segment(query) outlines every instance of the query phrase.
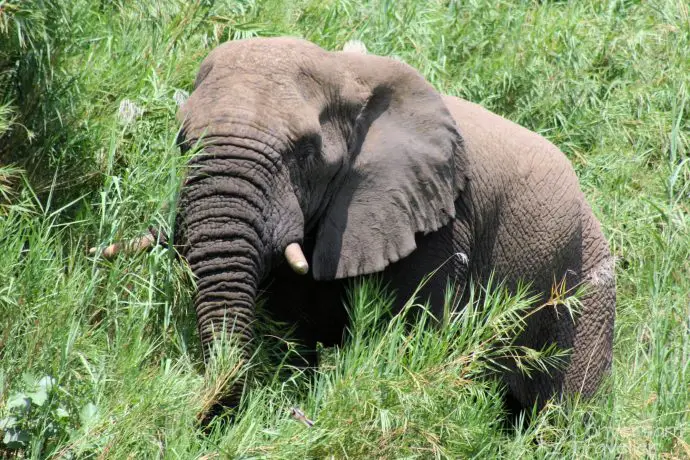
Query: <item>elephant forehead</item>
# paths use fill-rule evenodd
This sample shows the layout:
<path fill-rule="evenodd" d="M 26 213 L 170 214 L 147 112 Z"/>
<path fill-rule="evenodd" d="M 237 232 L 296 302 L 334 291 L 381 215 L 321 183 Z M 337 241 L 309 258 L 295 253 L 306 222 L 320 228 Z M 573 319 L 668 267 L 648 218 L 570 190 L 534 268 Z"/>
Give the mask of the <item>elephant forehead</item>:
<path fill-rule="evenodd" d="M 188 139 L 198 139 L 204 136 L 248 136 L 263 133 L 269 137 L 273 136 L 282 141 L 293 141 L 305 134 L 318 132 L 319 128 L 318 108 L 292 86 L 261 75 L 249 73 L 229 74 L 209 75 L 194 91 L 178 112 L 178 119 L 183 125 Z"/>
<path fill-rule="evenodd" d="M 251 125 L 279 136 L 286 137 L 288 142 L 295 141 L 303 136 L 319 133 L 323 114 L 332 110 L 334 105 L 347 105 L 356 112 L 366 102 L 370 92 L 358 78 L 349 75 L 349 69 L 339 63 L 337 54 L 328 52 L 308 42 L 291 39 L 237 41 L 222 45 L 211 53 L 202 64 L 193 92 L 178 112 L 178 118 L 184 125 L 188 138 L 233 133 L 232 125 Z"/>
<path fill-rule="evenodd" d="M 199 71 L 195 87 L 199 87 L 207 78 L 244 80 L 244 86 L 251 82 L 253 88 L 270 88 L 275 98 L 280 99 L 294 97 L 295 93 L 300 93 L 300 86 L 315 86 L 326 83 L 329 78 L 322 78 L 334 64 L 330 53 L 307 41 L 289 38 L 276 38 L 272 39 L 252 39 L 227 42 L 214 49 L 203 62 Z"/>
<path fill-rule="evenodd" d="M 300 56 L 320 56 L 328 52 L 308 41 L 301 39 L 289 37 L 278 37 L 276 38 L 255 38 L 225 42 L 210 52 L 206 60 L 220 65 L 234 63 L 243 64 L 250 66 L 270 65 L 275 66 L 288 65 Z"/>

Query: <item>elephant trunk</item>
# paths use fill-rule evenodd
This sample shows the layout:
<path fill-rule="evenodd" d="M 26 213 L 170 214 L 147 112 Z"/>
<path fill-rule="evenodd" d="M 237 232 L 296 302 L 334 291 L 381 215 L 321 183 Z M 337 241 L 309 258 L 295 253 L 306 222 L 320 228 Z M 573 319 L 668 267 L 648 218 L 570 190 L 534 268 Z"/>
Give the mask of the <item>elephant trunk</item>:
<path fill-rule="evenodd" d="M 270 260 L 271 242 L 267 241 L 266 216 L 272 164 L 260 150 L 243 147 L 222 145 L 205 147 L 204 152 L 190 162 L 189 175 L 181 192 L 180 201 L 182 232 L 184 236 L 183 252 L 196 278 L 197 290 L 195 305 L 198 327 L 205 359 L 209 359 L 213 344 L 220 339 L 235 341 L 233 345 L 241 347 L 245 359 L 251 354 L 252 326 L 255 313 L 255 301 L 259 283 Z"/>

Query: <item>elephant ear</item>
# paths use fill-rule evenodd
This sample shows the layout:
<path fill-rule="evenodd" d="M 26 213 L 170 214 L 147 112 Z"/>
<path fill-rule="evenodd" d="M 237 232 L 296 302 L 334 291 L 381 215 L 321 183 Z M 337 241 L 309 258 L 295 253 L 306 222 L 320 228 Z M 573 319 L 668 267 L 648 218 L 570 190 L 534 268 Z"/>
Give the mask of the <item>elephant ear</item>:
<path fill-rule="evenodd" d="M 333 197 L 318 227 L 312 260 L 313 276 L 319 281 L 374 273 L 410 254 L 416 247 L 415 234 L 432 232 L 447 224 L 455 215 L 454 201 L 464 186 L 465 176 L 463 142 L 453 119 L 438 93 L 415 71 L 403 64 L 395 62 L 397 77 L 376 85 L 357 118 L 353 134 L 348 143 L 350 166 L 342 185 Z"/>

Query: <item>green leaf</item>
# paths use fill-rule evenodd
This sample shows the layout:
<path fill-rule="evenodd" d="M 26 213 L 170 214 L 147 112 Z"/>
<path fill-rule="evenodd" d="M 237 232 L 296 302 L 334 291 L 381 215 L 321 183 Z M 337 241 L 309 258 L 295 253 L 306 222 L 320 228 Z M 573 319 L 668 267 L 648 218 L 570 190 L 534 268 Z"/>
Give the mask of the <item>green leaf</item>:
<path fill-rule="evenodd" d="M 24 393 L 16 393 L 11 395 L 7 403 L 7 408 L 11 410 L 16 408 L 27 412 L 30 408 L 31 402 Z"/>
<path fill-rule="evenodd" d="M 66 409 L 65 409 L 61 406 L 55 410 L 55 416 L 58 418 L 68 418 L 69 416 L 69 414 Z"/>
<path fill-rule="evenodd" d="M 28 371 L 26 371 L 22 373 L 22 380 L 26 388 L 27 387 L 33 387 L 37 385 L 37 380 L 35 376 L 32 372 Z"/>
<path fill-rule="evenodd" d="M 3 442 L 9 449 L 18 449 L 26 446 L 29 440 L 29 436 L 27 432 L 16 428 L 11 428 L 5 431 Z"/>
<path fill-rule="evenodd" d="M 98 409 L 96 405 L 90 402 L 83 406 L 80 412 L 80 420 L 83 425 L 88 425 L 94 422 L 98 415 Z"/>
<path fill-rule="evenodd" d="M 16 426 L 17 422 L 17 418 L 12 416 L 11 416 L 1 419 L 0 420 L 0 430 L 6 431 L 7 430 Z"/>
<path fill-rule="evenodd" d="M 48 393 L 42 388 L 38 390 L 39 391 L 28 393 L 27 395 L 28 399 L 29 397 L 33 403 L 38 406 L 42 406 L 46 401 L 48 398 Z"/>
<path fill-rule="evenodd" d="M 38 384 L 40 388 L 46 392 L 50 392 L 53 388 L 55 385 L 55 379 L 50 376 L 44 376 L 39 382 Z"/>

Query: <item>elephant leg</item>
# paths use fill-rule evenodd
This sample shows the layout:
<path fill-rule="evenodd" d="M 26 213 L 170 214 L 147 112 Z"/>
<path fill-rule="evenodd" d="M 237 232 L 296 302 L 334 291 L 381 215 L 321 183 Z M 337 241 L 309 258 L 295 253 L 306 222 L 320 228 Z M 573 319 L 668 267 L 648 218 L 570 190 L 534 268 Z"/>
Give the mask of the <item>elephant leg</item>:
<path fill-rule="evenodd" d="M 586 255 L 595 254 L 585 258 L 585 296 L 581 299 L 582 311 L 576 323 L 573 340 L 573 350 L 569 365 L 565 372 L 564 389 L 568 394 L 579 394 L 586 398 L 591 396 L 596 390 L 604 376 L 610 369 L 612 361 L 612 349 L 615 308 L 616 302 L 614 264 L 613 259 L 609 252 L 604 239 L 600 237 L 590 241 L 594 248 L 590 248 Z M 595 229 L 598 233 L 598 223 Z"/>
<path fill-rule="evenodd" d="M 579 394 L 586 398 L 592 396 L 605 374 L 609 371 L 612 361 L 612 348 L 615 302 L 615 283 L 612 271 L 613 262 L 609 261 L 602 261 L 602 265 L 590 273 L 590 280 L 587 285 L 592 289 L 582 300 L 582 312 L 575 330 L 573 349 L 570 362 L 565 374 L 564 385 L 565 391 L 570 394 Z"/>
<path fill-rule="evenodd" d="M 516 418 L 524 409 L 528 415 L 535 405 L 538 412 L 550 398 L 563 389 L 564 371 L 562 367 L 551 367 L 548 372 L 533 370 L 527 375 L 519 369 L 512 360 L 506 360 L 503 364 L 508 369 L 503 372 L 502 378 L 507 387 L 506 406 L 512 418 Z M 574 328 L 574 323 L 565 308 L 560 308 L 558 312 L 552 309 L 543 309 L 533 314 L 527 319 L 524 331 L 516 341 L 515 345 L 541 350 L 554 343 L 561 349 L 572 349 L 572 339 Z"/>
<path fill-rule="evenodd" d="M 569 275 L 566 284 L 570 290 L 580 284 L 586 289 L 580 299 L 581 307 L 574 319 L 564 308 L 542 310 L 528 320 L 525 330 L 517 344 L 539 349 L 554 342 L 560 349 L 570 350 L 566 366 L 547 373 L 536 373 L 529 378 L 514 370 L 514 366 L 510 366 L 513 371 L 504 373 L 504 379 L 512 396 L 526 408 L 531 408 L 535 404 L 540 410 L 550 397 L 562 393 L 569 395 L 578 394 L 586 398 L 592 395 L 611 366 L 613 331 L 616 298 L 613 260 L 595 219 L 591 215 L 583 221 L 581 237 L 573 240 L 581 248 L 579 260 L 572 260 L 563 267 L 578 267 L 565 273 Z M 572 276 L 576 271 L 578 276 Z"/>

